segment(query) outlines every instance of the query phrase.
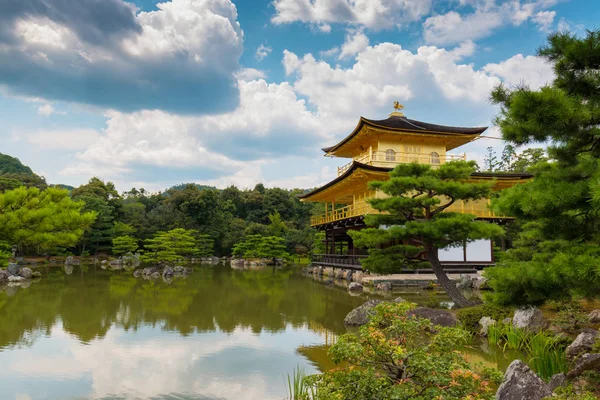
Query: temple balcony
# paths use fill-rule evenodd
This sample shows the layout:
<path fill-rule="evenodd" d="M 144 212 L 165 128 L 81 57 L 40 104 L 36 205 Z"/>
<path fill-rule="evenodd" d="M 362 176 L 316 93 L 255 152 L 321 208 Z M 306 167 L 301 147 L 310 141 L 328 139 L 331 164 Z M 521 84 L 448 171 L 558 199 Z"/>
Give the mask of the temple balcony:
<path fill-rule="evenodd" d="M 356 217 L 360 217 L 371 214 L 380 214 L 381 212 L 375 209 L 366 201 L 361 201 L 354 204 L 330 210 L 323 214 L 311 218 L 311 224 L 313 227 L 344 220 Z M 455 212 L 474 215 L 478 218 L 485 219 L 494 219 L 507 218 L 495 214 L 491 209 L 489 198 L 484 200 L 472 201 L 468 202 L 460 201 L 456 202 L 445 210 L 449 212 Z"/>
<path fill-rule="evenodd" d="M 462 160 L 466 160 L 466 154 L 458 155 L 449 154 L 441 155 L 437 152 L 425 153 L 415 153 L 397 152 L 392 150 L 382 151 L 378 151 L 368 150 L 358 156 L 344 166 L 338 168 L 338 176 L 342 175 L 351 167 L 353 162 L 381 167 L 393 168 L 397 164 L 416 162 L 422 164 L 428 164 L 435 167 L 450 161 Z"/>

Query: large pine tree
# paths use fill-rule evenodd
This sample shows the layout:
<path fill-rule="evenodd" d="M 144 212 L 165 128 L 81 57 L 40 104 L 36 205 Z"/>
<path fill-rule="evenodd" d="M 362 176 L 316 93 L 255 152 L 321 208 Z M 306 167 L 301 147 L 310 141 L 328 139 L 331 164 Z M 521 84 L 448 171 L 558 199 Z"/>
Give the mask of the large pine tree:
<path fill-rule="evenodd" d="M 390 174 L 390 179 L 386 181 L 375 181 L 370 183 L 370 188 L 385 193 L 388 197 L 369 200 L 372 207 L 384 213 L 366 216 L 367 225 L 378 227 L 348 232 L 358 246 L 366 246 L 369 250 L 369 257 L 363 260 L 363 267 L 375 272 L 388 273 L 398 272 L 404 268 L 431 266 L 440 284 L 459 308 L 471 305 L 445 273 L 438 257 L 438 249 L 453 246 L 460 246 L 477 239 L 490 238 L 502 234 L 503 229 L 494 224 L 474 219 L 474 215 L 456 213 L 445 210 L 457 201 L 472 201 L 490 197 L 491 184 L 467 182 L 477 165 L 473 162 L 457 161 L 444 164 L 435 169 L 430 166 L 413 163 L 398 165 Z M 398 243 L 392 246 L 382 247 L 381 244 Z"/>

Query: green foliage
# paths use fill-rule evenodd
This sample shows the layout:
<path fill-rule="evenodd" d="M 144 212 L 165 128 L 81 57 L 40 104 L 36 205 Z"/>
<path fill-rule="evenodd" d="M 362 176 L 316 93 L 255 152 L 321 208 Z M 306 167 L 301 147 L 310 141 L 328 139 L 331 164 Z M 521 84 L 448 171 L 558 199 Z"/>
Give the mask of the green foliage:
<path fill-rule="evenodd" d="M 44 178 L 37 175 L 32 171 L 30 167 L 24 165 L 16 158 L 0 153 L 0 193 L 6 191 L 15 189 L 22 186 L 29 187 L 36 187 L 43 190 L 47 185 Z"/>
<path fill-rule="evenodd" d="M 483 170 L 487 172 L 492 172 L 496 171 L 500 169 L 502 165 L 502 163 L 498 158 L 493 148 L 494 147 L 487 147 L 486 152 L 484 159 L 484 166 Z"/>
<path fill-rule="evenodd" d="M 120 256 L 130 252 L 133 253 L 138 250 L 139 246 L 136 239 L 132 237 L 128 236 L 119 236 L 112 239 L 112 253 L 115 255 Z"/>
<path fill-rule="evenodd" d="M 1 240 L 0 241 L 0 268 L 8 267 L 7 266 L 8 261 L 12 254 L 11 251 L 11 247 L 8 243 Z"/>
<path fill-rule="evenodd" d="M 205 234 L 198 234 L 196 238 L 196 245 L 198 250 L 196 254 L 199 257 L 209 257 L 214 255 L 214 241 L 209 235 Z"/>
<path fill-rule="evenodd" d="M 325 245 L 324 240 L 325 242 L 325 233 L 326 232 L 320 231 L 315 234 L 312 246 L 311 247 L 311 254 L 325 254 L 326 252 Z"/>
<path fill-rule="evenodd" d="M 291 376 L 288 373 L 287 378 L 288 398 L 285 400 L 310 400 L 316 398 L 316 393 L 313 386 L 308 381 L 308 377 L 304 371 L 300 367 L 296 367 Z"/>
<path fill-rule="evenodd" d="M 192 230 L 186 230 L 182 228 L 177 228 L 166 232 L 158 232 L 152 239 L 148 239 L 145 243 L 145 252 L 142 258 L 144 261 L 156 263 L 167 263 L 174 262 L 181 259 L 191 257 L 198 253 L 196 246 L 195 232 Z"/>
<path fill-rule="evenodd" d="M 487 316 L 499 322 L 512 315 L 513 310 L 509 308 L 497 306 L 489 303 L 485 303 L 477 306 L 464 308 L 457 310 L 456 316 L 460 320 L 463 327 L 469 331 L 474 332 L 478 332 L 480 328 L 479 322 L 482 317 Z"/>
<path fill-rule="evenodd" d="M 556 77 L 552 85 L 535 90 L 523 86 L 512 89 L 501 86 L 495 89 L 492 95 L 493 100 L 502 107 L 496 123 L 502 130 L 503 138 L 513 144 L 552 143 L 548 148 L 549 162 L 545 162 L 539 153 L 530 156 L 538 162 L 527 170 L 535 175 L 533 181 L 507 189 L 493 204 L 498 212 L 515 216 L 522 224 L 519 240 L 514 251 L 489 273 L 490 285 L 497 291 L 492 300 L 502 304 L 517 303 L 541 303 L 546 300 L 566 298 L 571 295 L 596 296 L 600 293 L 600 271 L 597 267 L 600 224 L 600 128 L 597 121 L 600 117 L 600 93 L 597 89 L 600 85 L 600 60 L 598 53 L 600 46 L 600 32 L 589 31 L 583 38 L 565 32 L 549 35 L 548 44 L 539 50 L 539 55 L 553 64 Z"/>
<path fill-rule="evenodd" d="M 521 245 L 524 241 L 515 242 L 520 246 L 508 251 L 498 266 L 486 269 L 484 274 L 489 280 L 489 284 L 493 291 L 485 295 L 487 299 L 501 305 L 541 304 L 548 300 L 564 300 L 573 296 L 580 297 L 592 297 L 597 296 L 600 285 L 600 274 L 597 267 L 600 256 L 600 247 L 561 240 L 563 241 L 554 241 L 529 242 L 529 246 Z"/>
<path fill-rule="evenodd" d="M 429 320 L 406 316 L 406 312 L 415 305 L 405 303 L 384 303 L 376 306 L 374 315 L 368 324 L 360 328 L 356 335 L 351 333 L 341 336 L 331 349 L 330 354 L 336 363 L 343 363 L 342 367 L 312 378 L 317 390 L 317 399 L 355 399 L 359 400 L 376 399 L 431 399 L 435 398 L 456 399 L 470 398 L 485 399 L 493 399 L 494 393 L 488 381 L 484 380 L 481 374 L 474 371 L 458 350 L 468 342 L 470 337 L 468 333 L 458 328 L 433 327 Z M 487 370 L 486 375 L 491 376 Z"/>
<path fill-rule="evenodd" d="M 270 259 L 277 258 L 286 258 L 290 256 L 286 251 L 283 238 L 272 236 L 248 235 L 245 240 L 236 244 L 233 249 L 233 255 L 239 257 L 252 259 L 253 258 L 266 258 Z"/>
<path fill-rule="evenodd" d="M 473 201 L 488 197 L 491 192 L 491 185 L 486 183 L 470 183 L 466 182 L 475 170 L 475 162 L 456 161 L 445 163 L 435 169 L 428 165 L 414 163 L 397 165 L 391 173 L 388 181 L 374 181 L 369 185 L 372 190 L 379 190 L 390 197 L 376 198 L 369 201 L 374 208 L 385 213 L 369 215 L 364 219 L 368 225 L 387 228 L 371 228 L 348 232 L 358 247 L 368 247 L 369 257 L 362 261 L 363 268 L 380 273 L 391 273 L 398 272 L 405 268 L 431 266 L 436 274 L 441 285 L 451 297 L 458 307 L 470 304 L 446 276 L 439 261 L 437 249 L 461 245 L 477 239 L 492 238 L 501 234 L 504 230 L 495 224 L 477 220 L 471 215 L 445 211 L 456 201 Z M 389 246 L 381 245 L 395 243 Z"/>
<path fill-rule="evenodd" d="M 58 247 L 68 248 L 74 246 L 81 238 L 85 230 L 91 226 L 95 219 L 95 212 L 83 212 L 84 203 L 72 201 L 67 190 L 52 188 L 41 191 L 36 188 L 29 188 L 21 187 L 16 189 L 0 194 L 0 237 L 6 242 L 18 246 L 19 252 L 35 252 L 39 254 L 52 251 Z"/>
<path fill-rule="evenodd" d="M 567 338 L 561 335 L 556 335 L 542 331 L 535 333 L 530 333 L 522 329 L 515 327 L 511 324 L 496 323 L 488 328 L 488 343 L 499 346 L 506 350 L 516 350 L 525 352 L 528 356 L 527 363 L 539 376 L 545 379 L 549 379 L 556 373 L 566 373 L 568 370 L 568 364 L 566 359 L 565 350 L 569 342 Z"/>

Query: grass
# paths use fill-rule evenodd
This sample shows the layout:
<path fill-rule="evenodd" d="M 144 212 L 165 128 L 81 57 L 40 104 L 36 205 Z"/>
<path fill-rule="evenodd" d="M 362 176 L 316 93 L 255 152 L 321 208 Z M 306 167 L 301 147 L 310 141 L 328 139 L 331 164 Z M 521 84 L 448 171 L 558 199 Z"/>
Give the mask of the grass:
<path fill-rule="evenodd" d="M 307 380 L 307 376 L 304 370 L 299 367 L 294 369 L 293 374 L 287 374 L 287 379 L 288 395 L 287 400 L 309 400 L 315 398 L 314 388 L 308 384 Z"/>
<path fill-rule="evenodd" d="M 498 324 L 494 324 L 488 328 L 488 342 L 502 347 L 505 351 L 509 349 L 524 352 L 527 356 L 527 364 L 541 377 L 545 379 L 550 379 L 555 373 L 567 372 L 568 368 L 565 352 L 565 341 L 563 335 L 554 335 L 550 333 L 542 331 L 534 334 L 510 325 Z"/>

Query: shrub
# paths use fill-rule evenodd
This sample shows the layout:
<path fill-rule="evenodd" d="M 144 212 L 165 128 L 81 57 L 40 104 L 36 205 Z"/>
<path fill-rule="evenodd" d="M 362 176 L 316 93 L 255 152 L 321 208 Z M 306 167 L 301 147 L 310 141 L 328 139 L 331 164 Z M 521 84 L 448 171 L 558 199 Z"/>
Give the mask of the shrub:
<path fill-rule="evenodd" d="M 459 351 L 470 341 L 470 334 L 460 328 L 434 327 L 429 320 L 406 316 L 407 311 L 414 307 L 414 304 L 404 303 L 381 303 L 375 309 L 375 313 L 368 324 L 360 328 L 357 334 L 349 333 L 341 336 L 330 350 L 330 355 L 336 363 L 344 363 L 342 367 L 311 377 L 316 389 L 316 398 L 320 400 L 347 399 L 365 400 L 369 399 L 431 399 L 435 398 L 454 399 L 494 399 L 494 391 L 488 378 L 496 382 L 500 375 L 490 370 L 475 370 Z"/>
<path fill-rule="evenodd" d="M 460 309 L 457 312 L 457 317 L 461 322 L 464 328 L 472 332 L 476 332 L 479 331 L 479 322 L 482 317 L 487 316 L 499 322 L 508 317 L 512 314 L 512 309 L 487 303 L 485 303 L 477 306 Z"/>

